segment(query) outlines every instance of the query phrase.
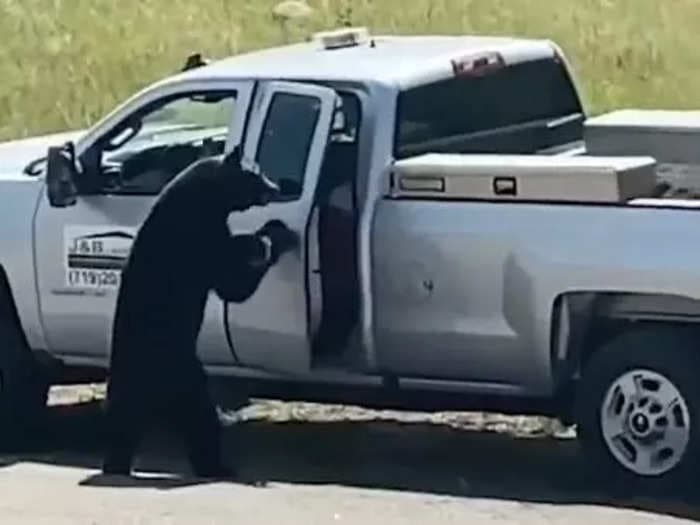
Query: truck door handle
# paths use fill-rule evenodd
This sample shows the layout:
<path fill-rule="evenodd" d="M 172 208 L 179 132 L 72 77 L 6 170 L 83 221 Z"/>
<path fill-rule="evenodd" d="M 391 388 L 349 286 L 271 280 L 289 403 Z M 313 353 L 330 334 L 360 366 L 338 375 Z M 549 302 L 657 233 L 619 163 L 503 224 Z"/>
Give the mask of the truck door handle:
<path fill-rule="evenodd" d="M 311 270 L 313 274 L 317 274 L 317 275 L 321 274 L 321 270 L 320 268 L 316 268 Z"/>

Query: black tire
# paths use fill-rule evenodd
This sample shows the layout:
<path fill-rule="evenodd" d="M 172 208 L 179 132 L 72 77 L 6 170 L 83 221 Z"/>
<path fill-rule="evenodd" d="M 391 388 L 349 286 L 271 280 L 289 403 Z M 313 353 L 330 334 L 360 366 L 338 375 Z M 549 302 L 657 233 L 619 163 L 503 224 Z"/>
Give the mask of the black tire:
<path fill-rule="evenodd" d="M 588 465 L 597 475 L 610 482 L 612 486 L 625 487 L 626 490 L 656 493 L 683 489 L 686 482 L 697 479 L 700 462 L 700 382 L 697 377 L 700 372 L 700 347 L 697 333 L 683 328 L 660 327 L 639 330 L 622 334 L 596 351 L 585 366 L 577 392 L 576 415 L 579 437 Z M 640 472 L 618 460 L 607 442 L 603 432 L 602 413 L 608 391 L 627 372 L 644 370 L 659 374 L 671 382 L 680 394 L 687 408 L 687 424 L 681 416 L 673 424 L 690 430 L 686 447 L 677 447 L 680 451 L 676 456 L 681 459 L 673 466 L 674 459 L 657 463 L 670 466 L 665 472 Z M 630 442 L 635 446 L 640 443 L 637 435 L 632 440 L 628 437 L 623 438 L 625 445 L 617 449 L 625 448 Z M 625 414 L 630 413 L 619 403 L 606 406 Z M 634 420 L 632 417 L 618 417 L 619 421 L 625 420 L 630 424 L 626 428 L 629 433 Z M 645 398 L 650 391 L 653 395 L 654 380 L 645 383 L 651 390 L 643 389 Z M 653 457 L 660 458 L 663 451 L 666 455 L 673 447 L 667 449 L 661 446 L 662 452 L 654 453 Z M 654 418 L 659 416 L 651 416 L 648 420 L 655 431 Z M 635 402 L 632 412 L 642 406 L 641 402 Z M 640 428 L 648 429 L 646 423 Z"/>
<path fill-rule="evenodd" d="M 47 411 L 47 401 L 50 382 L 45 369 L 39 365 L 28 348 L 11 300 L 0 278 L 0 446 L 34 443 L 44 434 Z"/>

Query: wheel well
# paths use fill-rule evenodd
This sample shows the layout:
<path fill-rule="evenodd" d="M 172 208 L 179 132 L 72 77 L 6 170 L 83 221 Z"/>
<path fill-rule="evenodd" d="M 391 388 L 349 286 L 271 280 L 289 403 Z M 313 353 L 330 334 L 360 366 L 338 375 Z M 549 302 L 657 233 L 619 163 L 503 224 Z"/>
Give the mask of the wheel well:
<path fill-rule="evenodd" d="M 31 349 L 21 322 L 10 284 L 4 268 L 0 265 L 0 320 L 4 317 L 16 328 L 16 334 L 28 356 L 48 373 L 53 383 L 82 383 L 103 381 L 105 372 L 92 367 L 83 366 L 69 367 L 65 366 L 63 361 L 43 350 Z"/>
<path fill-rule="evenodd" d="M 578 292 L 559 295 L 553 303 L 551 334 L 551 356 L 555 398 L 563 419 L 567 419 L 581 372 L 592 356 L 607 342 L 626 332 L 652 328 L 656 326 L 660 329 L 674 326 L 700 331 L 700 301 L 688 297 L 660 294 L 593 292 Z"/>
<path fill-rule="evenodd" d="M 4 268 L 0 265 L 0 318 L 5 317 L 18 328 L 22 343 L 28 351 L 29 347 L 25 332 L 23 330 L 14 298 L 7 275 Z"/>

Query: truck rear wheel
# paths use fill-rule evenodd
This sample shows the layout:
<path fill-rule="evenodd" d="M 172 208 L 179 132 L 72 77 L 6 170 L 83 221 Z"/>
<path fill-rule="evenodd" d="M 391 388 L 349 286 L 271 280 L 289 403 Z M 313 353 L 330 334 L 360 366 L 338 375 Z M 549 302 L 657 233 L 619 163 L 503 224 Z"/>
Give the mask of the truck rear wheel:
<path fill-rule="evenodd" d="M 0 446 L 21 440 L 24 444 L 28 439 L 38 438 L 46 419 L 49 380 L 28 349 L 11 303 L 6 295 L 0 281 Z"/>
<path fill-rule="evenodd" d="M 641 488 L 656 489 L 675 488 L 695 474 L 700 463 L 700 382 L 696 379 L 700 368 L 700 349 L 695 337 L 686 330 L 666 328 L 625 333 L 597 351 L 586 365 L 578 391 L 577 416 L 579 438 L 585 451 L 593 461 L 590 465 L 597 470 L 632 481 Z"/>

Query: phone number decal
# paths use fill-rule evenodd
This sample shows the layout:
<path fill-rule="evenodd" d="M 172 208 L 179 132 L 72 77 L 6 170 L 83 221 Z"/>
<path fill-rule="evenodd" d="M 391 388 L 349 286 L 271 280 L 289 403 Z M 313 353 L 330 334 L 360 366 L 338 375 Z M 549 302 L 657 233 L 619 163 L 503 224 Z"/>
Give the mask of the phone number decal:
<path fill-rule="evenodd" d="M 120 272 L 112 270 L 73 269 L 68 271 L 68 285 L 71 287 L 97 289 L 114 289 L 119 287 L 120 281 Z"/>

